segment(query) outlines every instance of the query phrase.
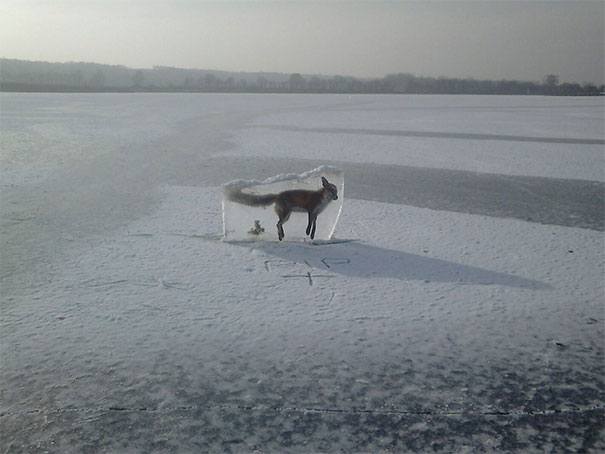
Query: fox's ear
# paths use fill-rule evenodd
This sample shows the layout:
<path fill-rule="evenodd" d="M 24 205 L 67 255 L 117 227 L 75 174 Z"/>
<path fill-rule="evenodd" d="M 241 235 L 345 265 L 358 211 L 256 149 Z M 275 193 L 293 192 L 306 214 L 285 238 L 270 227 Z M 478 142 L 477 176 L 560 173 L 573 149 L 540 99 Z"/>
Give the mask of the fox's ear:
<path fill-rule="evenodd" d="M 321 178 L 323 186 L 325 187 L 329 187 L 329 183 L 330 184 L 326 178 L 322 176 Z"/>

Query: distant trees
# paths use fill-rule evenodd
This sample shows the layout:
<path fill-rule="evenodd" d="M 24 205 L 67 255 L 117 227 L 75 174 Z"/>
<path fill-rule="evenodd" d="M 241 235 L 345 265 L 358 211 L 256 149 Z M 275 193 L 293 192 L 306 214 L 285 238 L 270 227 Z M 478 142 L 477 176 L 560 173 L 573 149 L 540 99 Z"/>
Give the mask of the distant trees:
<path fill-rule="evenodd" d="M 397 74 L 391 74 L 384 77 L 383 82 L 383 88 L 386 90 L 391 91 L 395 93 L 406 93 L 409 91 L 414 89 L 416 87 L 412 87 L 413 82 L 416 78 L 410 74 L 402 73 Z"/>
<path fill-rule="evenodd" d="M 545 94 L 551 94 L 549 95 L 556 94 L 557 92 L 557 87 L 559 84 L 559 75 L 549 74 L 543 78 L 543 82 Z"/>
<path fill-rule="evenodd" d="M 269 86 L 269 81 L 263 76 L 259 76 L 257 79 L 256 84 L 256 88 L 260 90 L 261 91 L 265 91 Z"/>
<path fill-rule="evenodd" d="M 268 73 L 237 73 L 156 66 L 151 69 L 133 69 L 122 66 L 115 66 L 86 63 L 51 63 L 4 59 L 0 59 L 0 90 L 9 91 L 155 91 L 289 93 L 362 93 L 407 94 L 486 94 L 561 95 L 565 96 L 598 95 L 605 92 L 605 87 L 588 83 L 582 85 L 575 83 L 561 82 L 556 74 L 548 74 L 539 82 L 508 80 L 478 80 L 470 78 L 422 77 L 407 73 L 389 74 L 382 78 L 363 79 L 351 77 L 292 74 Z"/>
<path fill-rule="evenodd" d="M 132 82 L 133 87 L 138 88 L 144 87 L 143 86 L 143 84 L 145 80 L 145 77 L 142 70 L 136 70 L 132 77 Z"/>
<path fill-rule="evenodd" d="M 295 74 L 291 74 L 288 81 L 288 85 L 289 91 L 294 92 L 304 91 L 306 88 L 306 81 L 302 75 L 298 73 L 293 73 Z"/>
<path fill-rule="evenodd" d="M 544 85 L 545 85 L 550 88 L 552 87 L 556 87 L 559 83 L 559 75 L 549 74 L 544 77 L 543 81 Z"/>
<path fill-rule="evenodd" d="M 104 73 L 101 69 L 96 70 L 89 80 L 89 86 L 94 87 L 104 88 L 105 87 L 106 77 Z"/>
<path fill-rule="evenodd" d="M 217 77 L 212 74 L 206 74 L 204 78 L 204 88 L 210 90 L 218 89 L 219 86 Z"/>
<path fill-rule="evenodd" d="M 80 69 L 76 69 L 71 71 L 69 79 L 69 83 L 77 87 L 82 87 L 84 84 L 84 74 L 82 70 Z"/>

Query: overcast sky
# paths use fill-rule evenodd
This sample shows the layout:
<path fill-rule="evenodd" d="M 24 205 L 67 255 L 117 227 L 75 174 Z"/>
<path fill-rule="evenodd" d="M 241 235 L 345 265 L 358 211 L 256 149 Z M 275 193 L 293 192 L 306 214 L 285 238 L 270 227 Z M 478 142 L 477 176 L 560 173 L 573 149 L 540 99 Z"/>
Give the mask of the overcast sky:
<path fill-rule="evenodd" d="M 150 67 L 156 65 L 240 71 L 270 71 L 352 75 L 360 77 L 379 77 L 396 72 L 409 72 L 417 75 L 505 79 L 540 80 L 548 73 L 558 74 L 563 81 L 604 83 L 605 1 L 454 1 L 344 2 L 338 1 L 298 2 L 205 2 L 190 0 L 0 0 L 0 57 L 49 61 L 89 61 L 138 67 Z"/>

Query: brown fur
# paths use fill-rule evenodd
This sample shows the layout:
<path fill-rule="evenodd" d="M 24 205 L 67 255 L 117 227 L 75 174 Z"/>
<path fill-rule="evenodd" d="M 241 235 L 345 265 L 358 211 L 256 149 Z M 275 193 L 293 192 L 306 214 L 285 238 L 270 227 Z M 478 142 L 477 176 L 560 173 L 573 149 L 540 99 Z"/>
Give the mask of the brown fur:
<path fill-rule="evenodd" d="M 306 231 L 307 235 L 314 239 L 316 227 L 316 220 L 318 215 L 327 205 L 330 201 L 338 199 L 336 186 L 328 182 L 329 181 L 322 176 L 322 183 L 323 187 L 316 191 L 300 190 L 293 190 L 285 191 L 277 195 L 275 203 L 275 210 L 279 219 L 277 225 L 279 241 L 281 241 L 284 236 L 283 224 L 288 220 L 292 211 L 306 211 L 308 214 L 308 223 Z"/>

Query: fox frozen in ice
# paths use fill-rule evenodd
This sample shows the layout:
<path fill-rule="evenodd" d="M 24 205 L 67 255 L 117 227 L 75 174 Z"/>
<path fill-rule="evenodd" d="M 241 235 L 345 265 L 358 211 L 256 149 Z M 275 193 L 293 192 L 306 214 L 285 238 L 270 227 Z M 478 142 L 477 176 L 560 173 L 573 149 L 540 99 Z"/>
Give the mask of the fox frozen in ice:
<path fill-rule="evenodd" d="M 306 233 L 312 239 L 314 239 L 316 227 L 316 221 L 317 217 L 331 201 L 338 199 L 338 194 L 337 187 L 328 181 L 325 177 L 321 177 L 322 184 L 322 188 L 315 190 L 288 190 L 275 194 L 258 195 L 246 193 L 239 189 L 233 189 L 227 192 L 227 199 L 235 202 L 250 206 L 265 206 L 274 204 L 275 211 L 278 216 L 277 229 L 280 242 L 284 236 L 283 224 L 288 220 L 292 212 L 308 212 L 308 222 Z"/>

